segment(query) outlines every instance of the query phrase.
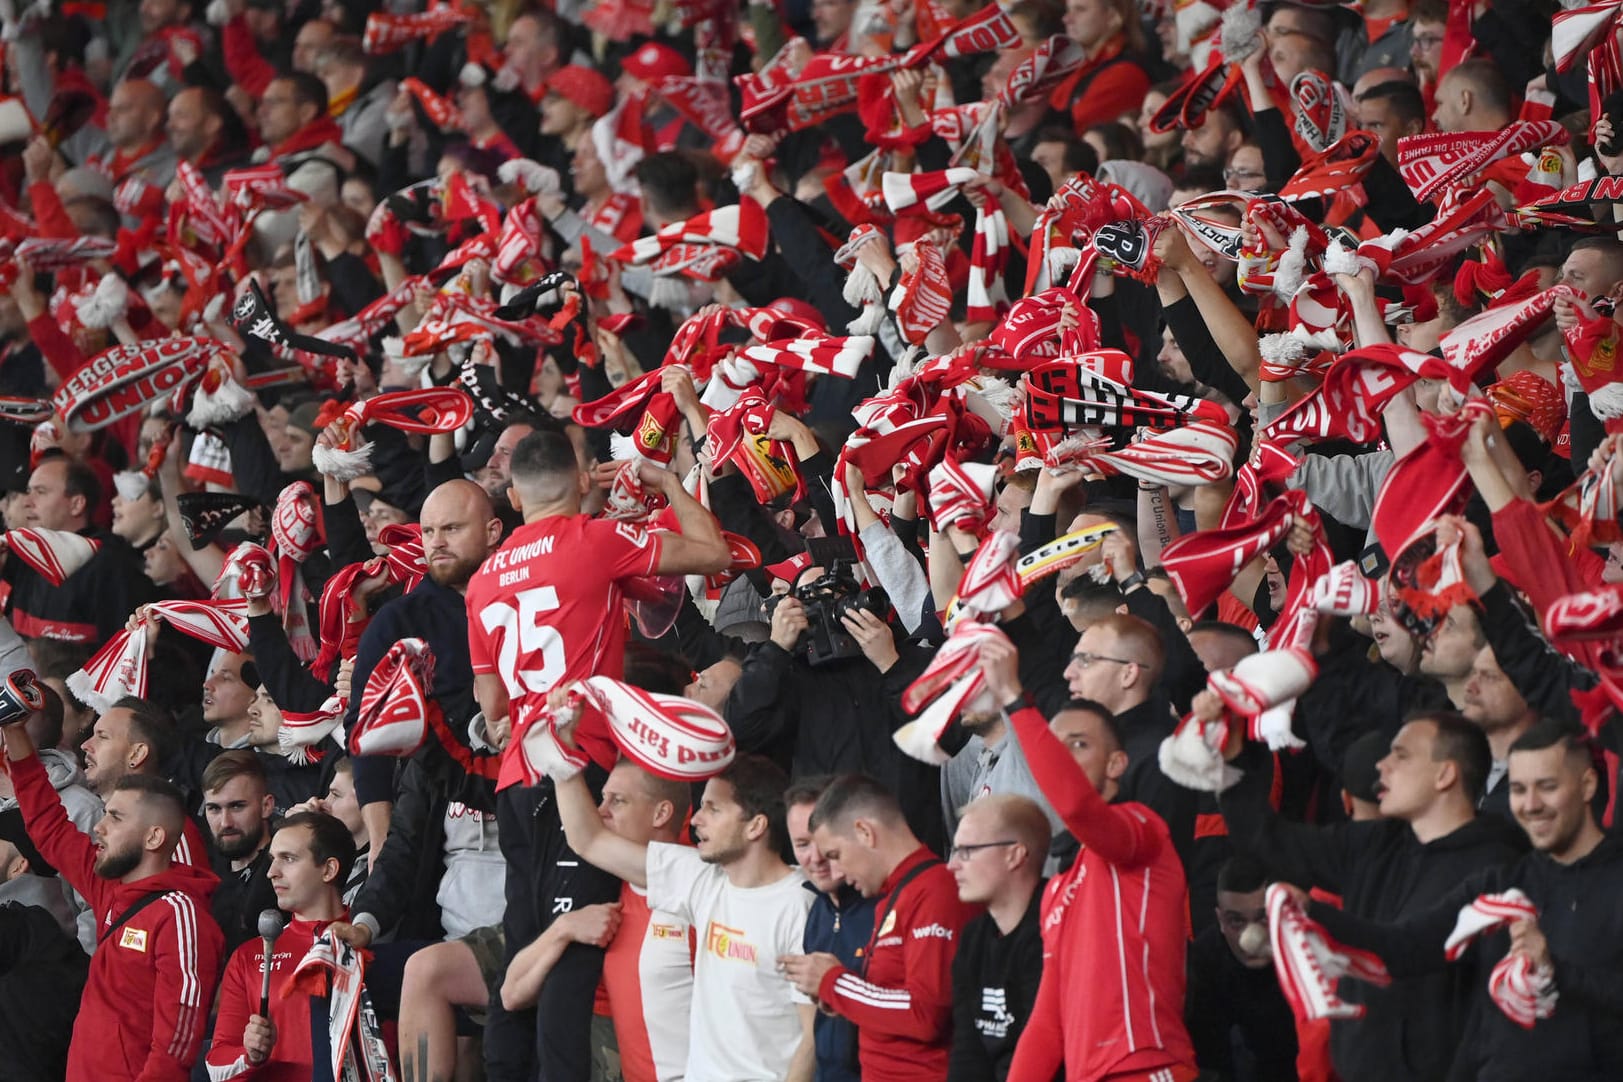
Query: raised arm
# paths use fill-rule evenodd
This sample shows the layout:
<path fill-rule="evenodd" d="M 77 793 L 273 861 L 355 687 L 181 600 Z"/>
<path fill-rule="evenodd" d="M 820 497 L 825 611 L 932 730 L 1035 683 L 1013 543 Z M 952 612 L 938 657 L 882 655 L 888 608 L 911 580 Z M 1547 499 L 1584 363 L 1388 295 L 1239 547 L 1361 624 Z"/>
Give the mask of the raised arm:
<path fill-rule="evenodd" d="M 641 470 L 644 484 L 656 485 L 666 498 L 677 519 L 681 533 L 662 535 L 657 571 L 663 575 L 694 574 L 713 574 L 725 569 L 730 561 L 730 553 L 717 519 L 684 489 L 679 478 L 673 473 L 646 463 Z"/>
<path fill-rule="evenodd" d="M 585 779 L 578 775 L 555 783 L 559 814 L 569 847 L 583 859 L 606 872 L 639 887 L 647 887 L 647 846 L 631 841 L 612 832 L 602 822 Z"/>

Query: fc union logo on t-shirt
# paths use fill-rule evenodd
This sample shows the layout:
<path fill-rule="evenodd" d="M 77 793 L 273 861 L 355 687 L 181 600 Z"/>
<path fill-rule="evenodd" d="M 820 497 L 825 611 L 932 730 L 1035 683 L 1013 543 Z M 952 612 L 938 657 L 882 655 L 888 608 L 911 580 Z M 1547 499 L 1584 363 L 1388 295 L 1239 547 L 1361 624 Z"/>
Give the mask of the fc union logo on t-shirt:
<path fill-rule="evenodd" d="M 711 920 L 707 929 L 706 947 L 709 952 L 722 959 L 756 964 L 758 955 L 757 947 L 746 940 L 742 930 L 727 927 Z"/>

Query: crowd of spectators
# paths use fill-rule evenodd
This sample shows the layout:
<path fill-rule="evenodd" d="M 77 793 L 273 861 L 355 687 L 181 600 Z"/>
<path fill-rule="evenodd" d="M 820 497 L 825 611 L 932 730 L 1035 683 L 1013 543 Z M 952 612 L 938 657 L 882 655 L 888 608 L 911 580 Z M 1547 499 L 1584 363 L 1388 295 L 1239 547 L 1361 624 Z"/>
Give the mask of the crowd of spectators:
<path fill-rule="evenodd" d="M 648 1082 L 1050 1082 L 1601 1082 L 1623 1071 L 1623 847 L 1613 838 L 1623 702 L 1623 141 L 1623 7 L 1504 0 L 412 0 L 18 0 L 0 14 L 0 1079 Z"/>

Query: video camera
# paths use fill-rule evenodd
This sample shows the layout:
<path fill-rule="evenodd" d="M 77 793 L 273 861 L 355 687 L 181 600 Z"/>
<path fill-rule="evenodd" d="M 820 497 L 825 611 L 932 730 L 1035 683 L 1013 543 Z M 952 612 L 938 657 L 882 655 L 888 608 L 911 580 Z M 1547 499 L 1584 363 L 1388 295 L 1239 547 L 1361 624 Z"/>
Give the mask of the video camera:
<path fill-rule="evenodd" d="M 857 610 L 865 610 L 883 619 L 890 609 L 889 595 L 880 587 L 864 589 L 850 571 L 857 561 L 848 541 L 831 547 L 826 538 L 823 545 L 809 545 L 814 565 L 828 568 L 821 577 L 801 585 L 788 594 L 768 597 L 764 609 L 768 622 L 785 596 L 792 596 L 801 602 L 809 625 L 795 645 L 796 652 L 804 649 L 808 663 L 812 666 L 862 656 L 861 646 L 844 628 L 843 617 Z M 833 548 L 844 550 L 819 553 L 819 548 Z"/>

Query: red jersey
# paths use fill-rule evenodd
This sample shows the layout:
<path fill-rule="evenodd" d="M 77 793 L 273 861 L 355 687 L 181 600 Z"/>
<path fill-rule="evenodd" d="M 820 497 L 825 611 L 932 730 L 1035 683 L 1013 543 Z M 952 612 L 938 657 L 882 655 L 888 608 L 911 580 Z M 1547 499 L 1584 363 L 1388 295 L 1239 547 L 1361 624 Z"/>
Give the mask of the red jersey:
<path fill-rule="evenodd" d="M 467 591 L 470 660 L 475 675 L 498 674 L 508 692 L 512 734 L 502 760 L 497 789 L 525 780 L 520 749 L 526 730 L 554 686 L 600 674 L 620 678 L 627 630 L 622 610 L 622 581 L 650 575 L 658 569 L 661 546 L 658 538 L 636 525 L 578 516 L 550 516 L 516 529 L 502 548 L 491 554 L 471 579 Z M 577 732 L 579 747 L 607 770 L 619 756 L 600 716 L 588 712 Z"/>
<path fill-rule="evenodd" d="M 292 919 L 274 942 L 271 960 L 270 1017 L 277 1034 L 269 1059 L 256 1066 L 249 1063 L 241 1040 L 250 1015 L 258 1014 L 265 962 L 263 940 L 257 936 L 239 946 L 229 959 L 222 979 L 216 1023 L 205 1060 L 210 1082 L 221 1082 L 241 1076 L 258 1082 L 305 1082 L 314 1074 L 310 995 L 288 989 L 294 970 L 329 923 Z"/>
<path fill-rule="evenodd" d="M 690 1011 L 692 1002 L 694 930 L 685 918 L 667 912 L 650 910 L 644 892 L 626 882 L 620 896 L 622 918 L 616 935 L 605 952 L 601 990 L 606 993 L 619 1047 L 621 1074 L 626 1082 L 666 1082 L 683 1077 L 688 1060 Z"/>
<path fill-rule="evenodd" d="M 1008 1082 L 1049 1082 L 1063 1065 L 1067 1082 L 1093 1082 L 1108 1076 L 1170 1068 L 1194 1070 L 1194 1053 L 1183 1022 L 1188 925 L 1186 880 L 1165 823 L 1147 807 L 1134 803 L 1112 805 L 1100 796 L 1037 710 L 1027 707 L 1009 717 L 1040 789 L 1083 848 L 1071 870 L 1049 882 L 1043 901 L 1044 968 L 1032 1015 L 1020 1039 Z"/>
<path fill-rule="evenodd" d="M 826 974 L 817 990 L 820 1002 L 858 1026 L 860 1067 L 863 1081 L 946 1079 L 952 1030 L 952 965 L 961 929 L 978 910 L 960 901 L 954 875 L 922 846 L 896 867 L 881 887 L 863 974 L 837 965 Z M 914 869 L 935 862 L 918 873 Z"/>

